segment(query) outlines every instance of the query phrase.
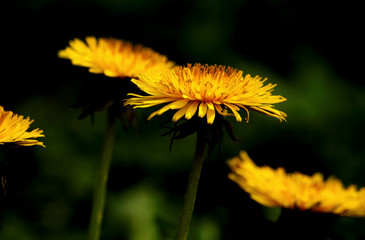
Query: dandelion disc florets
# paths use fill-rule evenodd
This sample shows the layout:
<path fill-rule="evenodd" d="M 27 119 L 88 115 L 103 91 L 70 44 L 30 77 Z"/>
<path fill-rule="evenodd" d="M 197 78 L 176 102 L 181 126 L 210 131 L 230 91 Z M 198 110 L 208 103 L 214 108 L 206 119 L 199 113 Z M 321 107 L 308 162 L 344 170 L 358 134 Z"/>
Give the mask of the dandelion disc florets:
<path fill-rule="evenodd" d="M 178 109 L 171 120 L 176 121 L 185 116 L 186 119 L 190 119 L 196 114 L 201 118 L 206 116 L 208 124 L 213 124 L 217 112 L 219 115 L 234 115 L 237 121 L 242 121 L 242 117 L 238 112 L 241 108 L 247 113 L 246 122 L 249 118 L 249 110 L 257 111 L 276 118 L 281 121 L 286 119 L 286 113 L 275 109 L 271 104 L 282 102 L 286 100 L 283 96 L 273 95 L 271 93 L 276 85 L 271 84 L 263 85 L 266 80 L 258 76 L 253 77 L 248 74 L 244 76 L 242 71 L 229 67 L 213 65 L 204 65 L 198 64 L 174 67 L 173 69 L 162 72 L 150 71 L 139 75 L 138 79 L 131 80 L 143 91 L 150 95 L 144 96 L 131 93 L 132 98 L 126 100 L 126 105 L 132 105 L 136 108 L 144 108 L 162 104 L 168 104 L 150 115 L 149 119 L 156 115 L 160 115 L 171 109 Z"/>

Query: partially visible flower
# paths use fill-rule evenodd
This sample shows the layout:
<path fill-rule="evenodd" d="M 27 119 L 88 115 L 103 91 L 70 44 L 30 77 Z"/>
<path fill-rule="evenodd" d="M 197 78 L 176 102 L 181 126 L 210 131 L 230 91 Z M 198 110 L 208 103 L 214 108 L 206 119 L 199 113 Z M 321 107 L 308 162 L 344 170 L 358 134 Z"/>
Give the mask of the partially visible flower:
<path fill-rule="evenodd" d="M 282 102 L 287 99 L 279 95 L 272 95 L 271 93 L 276 85 L 270 84 L 264 85 L 265 80 L 258 76 L 253 77 L 248 74 L 244 76 L 242 71 L 229 67 L 213 65 L 202 65 L 198 63 L 193 65 L 181 66 L 162 72 L 149 71 L 145 73 L 139 74 L 137 79 L 131 81 L 150 96 L 144 96 L 131 93 L 130 95 L 135 97 L 126 100 L 126 105 L 132 105 L 136 108 L 144 108 L 162 104 L 168 104 L 151 114 L 148 119 L 161 114 L 171 109 L 178 109 L 172 119 L 175 122 L 184 116 L 186 119 L 190 119 L 196 114 L 201 118 L 207 116 L 207 124 L 213 124 L 216 114 L 225 115 L 234 115 L 238 122 L 242 121 L 242 118 L 238 112 L 241 108 L 247 113 L 246 122 L 249 118 L 249 110 L 253 110 L 279 119 L 280 121 L 285 120 L 286 116 L 284 112 L 274 109 L 272 104 Z M 229 109 L 233 114 L 227 112 Z"/>
<path fill-rule="evenodd" d="M 355 185 L 351 185 L 346 188 L 341 181 L 333 177 L 324 180 L 323 176 L 320 172 L 310 176 L 298 172 L 292 173 L 286 173 L 284 168 L 273 169 L 267 166 L 257 166 L 250 158 L 246 152 L 242 151 L 239 156 L 229 160 L 228 164 L 232 172 L 229 174 L 229 178 L 238 184 L 244 190 L 249 193 L 252 199 L 263 205 L 271 207 L 280 207 L 292 209 L 307 210 L 318 212 L 331 213 L 346 216 L 365 217 L 365 187 L 358 189 Z"/>
<path fill-rule="evenodd" d="M 31 131 L 27 131 L 30 125 L 35 120 L 30 120 L 30 117 L 25 118 L 21 115 L 15 114 L 11 111 L 4 111 L 4 107 L 0 106 L 0 144 L 8 143 L 12 143 L 23 146 L 39 145 L 45 147 L 45 145 L 34 138 L 44 137 L 43 131 L 38 129 L 38 128 Z"/>
<path fill-rule="evenodd" d="M 99 75 L 89 74 L 80 95 L 72 106 L 78 108 L 82 108 L 81 119 L 89 115 L 93 116 L 95 112 L 100 111 L 109 110 L 122 119 L 127 118 L 125 128 L 134 123 L 134 116 L 131 107 L 124 107 L 123 102 L 129 92 L 134 92 L 137 90 L 135 84 L 131 83 L 130 78 L 138 76 L 138 73 L 142 73 L 148 70 L 161 71 L 172 68 L 175 64 L 165 56 L 158 53 L 149 48 L 139 45 L 134 45 L 129 42 L 112 38 L 104 38 L 86 37 L 85 42 L 76 38 L 70 41 L 68 47 L 58 52 L 58 57 L 63 58 L 70 59 L 73 65 L 87 67 L 91 73 L 102 73 L 103 75 Z"/>
<path fill-rule="evenodd" d="M 104 38 L 86 37 L 86 42 L 76 38 L 68 43 L 71 45 L 65 49 L 58 52 L 58 56 L 62 58 L 70 59 L 73 65 L 75 65 L 89 68 L 89 71 L 93 73 L 103 73 L 107 76 L 112 77 L 137 77 L 137 73 L 142 73 L 149 69 L 156 71 L 161 71 L 173 67 L 174 63 L 169 61 L 167 57 L 156 52 L 149 48 L 139 45 L 134 45 L 129 42 L 112 38 Z"/>

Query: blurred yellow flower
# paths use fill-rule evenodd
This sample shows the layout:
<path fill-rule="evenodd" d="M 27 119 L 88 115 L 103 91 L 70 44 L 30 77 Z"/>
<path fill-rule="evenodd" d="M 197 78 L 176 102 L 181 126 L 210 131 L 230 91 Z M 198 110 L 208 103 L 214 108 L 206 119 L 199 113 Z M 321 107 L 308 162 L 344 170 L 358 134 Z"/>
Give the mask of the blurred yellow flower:
<path fill-rule="evenodd" d="M 70 59 L 73 65 L 88 67 L 90 72 L 95 73 L 103 73 L 107 76 L 112 77 L 137 77 L 137 74 L 144 72 L 148 69 L 159 71 L 173 67 L 174 63 L 169 61 L 167 57 L 156 52 L 149 48 L 138 45 L 134 45 L 129 42 L 111 38 L 104 38 L 86 37 L 86 42 L 76 38 L 70 41 L 69 46 L 65 49 L 58 52 L 58 56 L 62 58 Z"/>
<path fill-rule="evenodd" d="M 315 212 L 331 213 L 346 216 L 365 217 L 365 187 L 357 189 L 355 185 L 351 185 L 345 188 L 341 181 L 333 177 L 331 177 L 324 181 L 322 173 L 316 173 L 311 176 L 305 175 L 298 172 L 292 173 L 286 173 L 284 168 L 273 169 L 267 166 L 259 167 L 252 161 L 246 152 L 242 151 L 239 156 L 229 160 L 228 164 L 232 172 L 228 177 L 235 182 L 243 189 L 250 194 L 251 198 L 263 205 L 271 207 L 282 207 L 291 209 L 308 210 Z"/>
<path fill-rule="evenodd" d="M 36 129 L 29 132 L 27 131 L 30 125 L 34 121 L 29 119 L 29 117 L 25 118 L 20 115 L 14 114 L 10 111 L 4 111 L 4 107 L 0 106 L 0 144 L 9 143 L 14 143 L 18 145 L 24 146 L 39 145 L 45 147 L 42 142 L 38 142 L 35 138 L 40 137 L 44 137 L 42 130 Z"/>
<path fill-rule="evenodd" d="M 149 94 L 149 96 L 143 96 L 130 93 L 134 97 L 127 100 L 126 105 L 134 105 L 134 108 L 143 108 L 168 103 L 168 104 L 150 115 L 149 119 L 156 115 L 160 115 L 171 109 L 179 109 L 174 115 L 172 120 L 176 122 L 185 115 L 185 119 L 190 119 L 197 113 L 200 118 L 207 117 L 208 124 L 213 124 L 216 113 L 223 115 L 234 115 L 237 121 L 243 121 L 238 111 L 243 108 L 247 113 L 246 122 L 249 118 L 249 110 L 253 110 L 279 119 L 280 121 L 285 120 L 286 116 L 284 112 L 274 109 L 271 104 L 282 102 L 286 100 L 284 97 L 277 95 L 270 95 L 276 85 L 270 84 L 264 85 L 265 80 L 258 76 L 252 77 L 248 74 L 244 76 L 242 71 L 229 67 L 213 65 L 202 65 L 198 63 L 193 65 L 181 66 L 162 72 L 149 71 L 140 75 L 137 79 L 132 80 L 139 88 Z M 233 114 L 227 113 L 227 110 L 231 110 Z"/>

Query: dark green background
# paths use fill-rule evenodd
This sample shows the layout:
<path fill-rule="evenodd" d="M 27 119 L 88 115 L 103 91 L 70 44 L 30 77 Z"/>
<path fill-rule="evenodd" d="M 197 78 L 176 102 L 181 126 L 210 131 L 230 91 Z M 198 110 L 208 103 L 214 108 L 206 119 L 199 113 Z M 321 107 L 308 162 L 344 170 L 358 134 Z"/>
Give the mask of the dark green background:
<path fill-rule="evenodd" d="M 39 127 L 45 131 L 45 147 L 23 147 L 18 149 L 0 148 L 1 169 L 8 179 L 7 194 L 0 202 L 0 240 L 32 240 L 85 239 L 91 205 L 94 170 L 100 155 L 106 121 L 105 113 L 97 113 L 93 124 L 89 118 L 77 120 L 81 110 L 69 108 L 82 89 L 87 70 L 70 64 L 69 60 L 57 59 L 57 51 L 66 47 L 70 39 L 91 36 L 120 38 L 151 47 L 179 64 L 200 63 L 229 65 L 251 74 L 269 78 L 269 82 L 278 84 L 273 93 L 287 97 L 288 101 L 275 106 L 288 114 L 287 122 L 279 123 L 276 119 L 252 112 L 249 123 L 237 123 L 231 118 L 235 133 L 242 143 L 233 143 L 226 135 L 220 150 L 205 160 L 189 240 L 267 239 L 279 209 L 264 208 L 250 199 L 243 191 L 227 178 L 226 160 L 238 154 L 240 150 L 247 150 L 256 163 L 285 167 L 290 171 L 299 171 L 309 174 L 316 172 L 337 176 L 346 184 L 365 186 L 365 162 L 364 133 L 365 107 L 364 68 L 363 1 L 350 0 L 346 1 L 232 0 L 190 0 L 186 1 L 150 0 L 100 1 L 15 0 L 2 6 L 2 81 L 0 103 L 4 108 L 35 119 L 32 128 Z M 169 138 L 160 136 L 165 132 L 159 125 L 172 117 L 171 111 L 146 123 L 145 118 L 156 108 L 137 111 L 138 129 L 125 131 L 119 123 L 110 177 L 102 239 L 158 240 L 171 238 L 174 234 L 193 155 L 195 140 L 194 136 L 174 142 L 173 149 L 169 151 Z M 337 218 L 331 229 L 338 239 L 365 239 L 365 219 Z"/>

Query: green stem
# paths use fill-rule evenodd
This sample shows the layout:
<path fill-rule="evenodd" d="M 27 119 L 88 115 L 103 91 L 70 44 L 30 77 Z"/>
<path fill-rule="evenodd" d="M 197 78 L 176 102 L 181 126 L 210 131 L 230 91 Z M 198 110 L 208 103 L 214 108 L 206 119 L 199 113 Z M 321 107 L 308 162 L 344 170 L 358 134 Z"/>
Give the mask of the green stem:
<path fill-rule="evenodd" d="M 116 119 L 111 113 L 108 117 L 108 122 L 103 145 L 101 160 L 97 169 L 94 188 L 91 217 L 90 219 L 88 235 L 88 240 L 97 240 L 100 238 L 101 228 L 104 210 L 105 201 L 107 189 L 107 185 L 108 175 L 114 144 L 115 135 Z"/>
<path fill-rule="evenodd" d="M 197 137 L 195 154 L 193 163 L 189 178 L 184 200 L 181 216 L 180 217 L 178 229 L 175 240 L 184 240 L 187 238 L 189 227 L 193 212 L 197 193 L 198 185 L 201 173 L 202 164 L 204 159 L 204 155 L 206 146 L 203 132 L 197 131 Z"/>

